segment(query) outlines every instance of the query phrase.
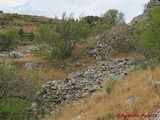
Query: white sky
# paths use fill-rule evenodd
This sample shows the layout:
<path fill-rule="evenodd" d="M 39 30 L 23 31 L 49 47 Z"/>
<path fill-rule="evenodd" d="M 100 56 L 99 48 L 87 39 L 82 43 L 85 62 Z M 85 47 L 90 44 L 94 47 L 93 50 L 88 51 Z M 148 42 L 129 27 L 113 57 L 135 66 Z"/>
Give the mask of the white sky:
<path fill-rule="evenodd" d="M 0 0 L 0 10 L 1 10 L 5 12 L 14 13 L 27 14 L 38 15 L 52 17 L 58 16 L 56 17 L 61 17 L 63 12 L 66 12 L 67 14 L 74 13 L 75 17 L 77 17 L 80 15 L 97 15 L 99 16 L 106 12 L 109 9 L 117 9 L 125 14 L 126 21 L 128 22 L 134 17 L 141 14 L 143 12 L 144 6 L 149 0 Z"/>

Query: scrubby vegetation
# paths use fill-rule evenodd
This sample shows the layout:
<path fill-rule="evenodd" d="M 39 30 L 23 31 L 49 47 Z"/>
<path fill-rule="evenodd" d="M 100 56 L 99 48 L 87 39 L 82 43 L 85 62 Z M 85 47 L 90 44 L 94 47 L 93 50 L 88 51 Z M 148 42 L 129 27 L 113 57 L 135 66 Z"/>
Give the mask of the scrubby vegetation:
<path fill-rule="evenodd" d="M 18 74 L 17 74 L 16 70 L 11 64 L 7 63 L 7 61 L 3 60 L 5 61 L 0 62 L 0 100 L 0 118 L 7 119 L 18 119 L 16 120 L 25 119 L 29 119 L 26 117 L 32 116 L 32 113 L 28 113 L 31 115 L 28 115 L 27 107 L 29 107 L 34 98 L 33 97 L 35 93 L 37 90 L 35 86 L 35 81 L 32 79 L 24 78 Z"/>
<path fill-rule="evenodd" d="M 5 51 L 9 49 L 12 45 L 12 40 L 9 36 L 2 34 L 0 34 L 0 47 L 1 45 L 0 51 Z"/>
<path fill-rule="evenodd" d="M 52 55 L 54 59 L 55 58 L 64 59 L 70 57 L 72 54 L 72 52 L 76 46 L 77 43 L 81 40 L 88 37 L 86 36 L 89 36 L 89 26 L 86 22 L 82 20 L 78 21 L 74 20 L 73 16 L 71 14 L 69 18 L 67 18 L 64 12 L 62 20 L 57 23 L 54 27 L 54 28 L 51 29 L 50 26 L 41 26 L 39 30 L 38 31 L 38 39 L 44 43 L 46 43 L 52 48 L 51 57 Z"/>
<path fill-rule="evenodd" d="M 88 16 L 82 17 L 76 20 L 72 14 L 68 17 L 64 12 L 62 19 L 51 19 L 43 17 L 30 16 L 14 14 L 5 14 L 0 17 L 0 26 L 1 24 L 0 33 L 0 52 L 8 51 L 12 50 L 18 46 L 25 45 L 40 45 L 40 50 L 34 51 L 33 54 L 39 56 L 47 57 L 47 62 L 51 62 L 49 60 L 54 60 L 54 66 L 47 65 L 51 67 L 57 66 L 61 69 L 65 68 L 69 71 L 74 71 L 70 68 L 64 66 L 68 63 L 73 65 L 72 62 L 77 60 L 83 52 L 82 52 L 84 48 L 92 47 L 92 45 L 87 45 L 84 47 L 86 41 L 89 41 L 91 37 L 100 36 L 100 39 L 105 41 L 109 45 L 114 48 L 117 53 L 123 53 L 136 52 L 144 57 L 142 60 L 138 55 L 137 62 L 137 66 L 141 69 L 148 69 L 148 68 L 152 70 L 158 66 L 160 62 L 160 38 L 159 40 L 160 32 L 160 7 L 154 7 L 148 10 L 147 11 L 149 20 L 142 21 L 143 24 L 135 28 L 130 26 L 125 23 L 124 14 L 114 9 L 109 10 L 101 16 Z M 18 120 L 22 118 L 19 117 L 25 117 L 22 119 L 26 119 L 28 113 L 27 108 L 30 106 L 35 94 L 39 87 L 36 80 L 39 79 L 37 73 L 42 75 L 44 73 L 38 69 L 35 73 L 32 70 L 27 73 L 20 75 L 17 69 L 18 67 L 10 62 L 11 58 L 9 59 L 9 64 L 7 60 L 0 62 L 0 118 L 9 119 L 13 118 Z M 114 91 L 115 86 L 118 86 L 114 80 L 107 82 L 105 86 L 105 94 L 100 96 L 102 99 L 105 106 L 106 98 L 102 98 L 105 96 L 109 97 L 114 94 L 116 94 L 112 97 L 117 97 L 119 100 L 118 94 Z M 113 114 L 105 114 L 100 117 L 96 117 L 97 120 L 108 120 L 113 119 Z M 93 100 L 99 102 L 99 96 Z M 131 91 L 127 86 L 124 91 Z M 16 114 L 25 113 L 17 116 L 12 114 Z M 1 113 L 5 113 L 2 117 Z M 42 70 L 45 65 L 43 64 Z M 71 58 L 71 61 L 67 60 Z M 51 73 L 55 73 L 56 70 Z M 4 118 L 7 116 L 9 118 Z M 106 96 L 106 92 L 108 93 Z"/>
<path fill-rule="evenodd" d="M 155 7 L 148 11 L 149 19 L 149 21 L 142 27 L 141 34 L 141 38 L 140 45 L 142 48 L 144 52 L 148 57 L 160 59 L 159 57 L 160 51 L 160 38 L 159 40 L 160 32 L 160 9 L 159 7 Z"/>
<path fill-rule="evenodd" d="M 115 80 L 110 80 L 106 82 L 106 91 L 109 95 L 114 88 L 116 83 L 116 81 Z"/>

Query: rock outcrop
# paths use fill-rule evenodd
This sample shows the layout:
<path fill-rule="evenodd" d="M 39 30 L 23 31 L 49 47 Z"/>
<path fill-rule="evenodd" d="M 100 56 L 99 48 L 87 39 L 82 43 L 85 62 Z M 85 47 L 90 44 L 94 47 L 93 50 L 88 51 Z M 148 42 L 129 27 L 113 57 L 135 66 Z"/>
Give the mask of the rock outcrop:
<path fill-rule="evenodd" d="M 147 5 L 147 9 L 152 8 L 152 7 L 160 5 L 160 0 L 150 0 L 150 1 Z"/>
<path fill-rule="evenodd" d="M 100 39 L 95 46 L 91 47 L 87 52 L 87 55 L 90 57 L 94 57 L 98 62 L 102 60 L 103 61 L 110 59 L 115 54 L 124 52 L 125 53 L 132 50 L 136 51 L 135 50 L 135 45 L 133 36 L 131 36 L 129 32 L 130 27 L 127 25 L 124 25 L 120 26 L 116 26 L 112 28 L 111 29 L 106 31 L 102 34 L 101 33 Z"/>
<path fill-rule="evenodd" d="M 115 80 L 119 80 L 125 76 L 134 66 L 133 64 L 134 60 L 133 58 L 118 58 L 111 60 L 107 61 L 103 61 L 87 68 L 86 70 L 79 73 L 72 73 L 64 80 L 59 80 L 48 82 L 47 83 L 43 85 L 43 89 L 37 93 L 35 101 L 29 109 L 35 111 L 33 112 L 37 112 L 40 117 L 51 112 L 51 111 L 55 110 L 58 105 L 64 105 L 71 102 L 87 96 L 88 94 L 92 94 L 94 92 L 98 90 L 101 90 L 103 86 L 103 81 L 108 79 Z"/>

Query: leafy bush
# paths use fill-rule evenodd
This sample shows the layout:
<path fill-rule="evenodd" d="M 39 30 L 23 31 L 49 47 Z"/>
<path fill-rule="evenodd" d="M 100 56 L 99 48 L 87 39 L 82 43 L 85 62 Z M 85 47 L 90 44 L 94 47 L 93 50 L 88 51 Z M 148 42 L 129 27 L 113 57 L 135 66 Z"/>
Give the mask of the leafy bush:
<path fill-rule="evenodd" d="M 13 41 L 14 45 L 15 44 L 19 43 L 19 37 L 17 29 L 13 28 L 9 28 L 11 29 L 8 29 L 3 33 L 11 37 Z"/>
<path fill-rule="evenodd" d="M 83 20 L 78 21 L 74 20 L 73 16 L 71 14 L 70 17 L 66 17 L 66 14 L 63 14 L 63 16 L 62 20 L 58 21 L 55 25 L 55 26 L 52 31 L 50 26 L 41 26 L 39 30 L 37 35 L 39 40 L 43 42 L 48 44 L 53 50 L 52 49 L 51 55 L 54 57 L 52 58 L 62 59 L 69 58 L 72 54 L 72 52 L 78 42 L 82 39 L 84 39 L 88 37 L 89 35 L 89 25 Z"/>
<path fill-rule="evenodd" d="M 149 17 L 149 21 L 142 27 L 141 34 L 140 47 L 144 52 L 146 57 L 151 58 L 156 58 L 160 60 L 159 53 L 160 55 L 160 38 L 159 40 L 160 32 L 160 21 L 159 23 L 160 19 L 160 9 L 159 7 L 155 7 L 151 9 L 148 12 Z"/>
<path fill-rule="evenodd" d="M 0 33 L 0 51 L 5 51 L 11 49 L 11 48 L 17 46 L 15 45 L 19 44 L 19 37 L 18 33 L 16 29 L 8 29 L 8 30 L 2 33 Z"/>
<path fill-rule="evenodd" d="M 29 32 L 27 36 L 29 41 L 33 41 L 35 37 L 35 36 L 34 32 Z"/>
<path fill-rule="evenodd" d="M 17 74 L 16 69 L 5 61 L 2 61 L 0 64 L 0 101 L 0 117 L 1 115 L 4 117 L 8 116 L 10 117 L 6 119 L 10 119 L 12 120 L 13 114 L 14 112 L 16 115 L 19 114 L 21 115 L 22 113 L 27 114 L 27 108 L 33 100 L 33 96 L 36 92 L 37 90 L 35 86 L 35 81 L 34 81 L 32 76 L 27 79 L 23 78 L 19 75 Z M 23 117 L 18 115 L 15 119 L 19 119 L 19 117 Z M 1 114 L 2 113 L 4 114 Z M 5 115 L 6 114 L 8 115 Z"/>
<path fill-rule="evenodd" d="M 101 20 L 101 17 L 95 16 L 85 16 L 87 17 L 83 17 L 83 21 L 84 20 L 91 26 L 89 27 L 95 26 L 97 22 Z"/>
<path fill-rule="evenodd" d="M 20 120 L 24 119 L 22 120 L 28 119 L 34 115 L 32 113 L 28 113 L 26 108 L 29 107 L 30 103 L 28 101 L 17 98 L 3 98 L 5 99 L 0 99 L 0 118 L 4 120 Z"/>
<path fill-rule="evenodd" d="M 20 28 L 19 32 L 18 30 L 18 34 L 21 36 L 19 37 L 24 37 L 24 33 L 23 28 Z"/>
<path fill-rule="evenodd" d="M 21 77 L 21 76 L 17 74 L 16 69 L 14 67 L 10 67 L 10 65 L 7 65 L 5 61 L 4 61 L 0 63 L 0 88 L 1 86 L 0 93 L 0 99 L 4 98 L 15 97 L 23 99 L 26 99 L 31 100 L 31 96 L 29 95 L 32 95 L 36 90 L 35 84 L 35 80 L 34 80 L 31 78 L 32 76 L 29 78 L 26 77 L 26 79 Z"/>
<path fill-rule="evenodd" d="M 0 34 L 0 51 L 5 51 L 9 49 L 10 49 L 11 45 L 12 47 L 13 41 L 10 36 L 2 34 Z"/>

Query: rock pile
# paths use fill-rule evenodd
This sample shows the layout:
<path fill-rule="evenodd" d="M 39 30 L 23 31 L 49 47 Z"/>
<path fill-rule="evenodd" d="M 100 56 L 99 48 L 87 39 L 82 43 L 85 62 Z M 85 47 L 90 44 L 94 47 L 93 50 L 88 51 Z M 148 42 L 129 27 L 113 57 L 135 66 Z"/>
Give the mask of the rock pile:
<path fill-rule="evenodd" d="M 107 60 L 114 55 L 114 54 L 122 52 L 120 53 L 125 53 L 129 51 L 135 51 L 135 45 L 133 36 L 131 36 L 129 32 L 130 30 L 129 26 L 125 25 L 121 25 L 123 26 L 116 26 L 111 29 L 107 31 L 102 34 L 101 34 L 100 38 L 101 40 L 97 42 L 98 43 L 87 51 L 87 54 L 88 56 L 96 58 L 96 60 L 100 61 L 100 58 L 102 61 Z"/>
<path fill-rule="evenodd" d="M 47 83 L 43 85 L 43 89 L 37 93 L 35 101 L 29 109 L 35 111 L 39 114 L 38 115 L 42 116 L 56 109 L 56 106 L 60 105 L 64 105 L 73 101 L 77 100 L 86 96 L 98 90 L 101 90 L 103 86 L 103 80 L 112 79 L 117 79 L 119 80 L 126 75 L 129 70 L 133 69 L 134 65 L 133 66 L 134 59 L 132 58 L 118 58 L 113 60 L 105 61 L 101 62 L 89 67 L 84 71 L 79 73 L 72 73 L 64 80 L 60 80 L 48 82 Z"/>
<path fill-rule="evenodd" d="M 160 5 L 160 0 L 150 0 L 150 1 L 147 5 L 147 9 L 148 9 L 155 6 Z"/>

